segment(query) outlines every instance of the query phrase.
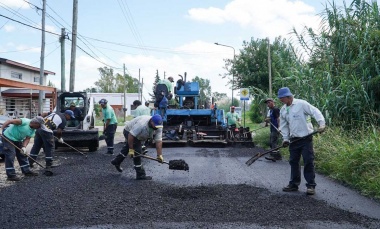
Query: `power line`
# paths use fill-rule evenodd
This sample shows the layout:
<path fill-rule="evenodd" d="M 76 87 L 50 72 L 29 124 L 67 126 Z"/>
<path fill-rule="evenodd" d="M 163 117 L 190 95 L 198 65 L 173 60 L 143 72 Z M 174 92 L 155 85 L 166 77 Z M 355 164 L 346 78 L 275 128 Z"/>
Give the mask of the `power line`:
<path fill-rule="evenodd" d="M 132 33 L 132 34 L 137 42 L 138 45 L 141 50 L 145 51 L 146 56 L 149 53 L 147 53 L 140 35 L 138 31 L 134 22 L 133 17 L 129 9 L 128 5 L 125 1 L 119 0 L 118 1 L 119 5 L 123 15 L 126 21 L 129 26 Z"/>
<path fill-rule="evenodd" d="M 29 25 L 20 21 L 10 18 L 4 15 L 0 14 L 0 16 L 6 18 L 10 20 L 26 26 L 32 28 L 42 31 L 43 31 L 42 29 L 34 26 Z M 52 32 L 44 30 L 44 32 L 59 36 L 61 35 L 59 34 Z"/>
<path fill-rule="evenodd" d="M 16 13 L 17 14 L 20 9 L 21 9 L 23 5 L 21 5 L 17 10 L 17 11 L 13 13 L 13 15 L 14 17 Z M 8 19 L 0 28 L 0 31 L 9 21 Z M 4 8 L 4 7 L 3 6 L 3 8 Z"/>
<path fill-rule="evenodd" d="M 39 47 L 33 47 L 25 49 L 19 50 L 10 51 L 0 52 L 1 53 L 9 53 L 22 52 L 35 49 L 37 48 L 41 48 L 41 46 L 37 46 Z M 56 42 L 57 41 L 53 41 L 53 42 L 48 43 L 45 45 L 49 45 Z"/>
<path fill-rule="evenodd" d="M 106 66 L 110 67 L 114 69 L 121 69 L 123 68 L 118 68 L 107 64 L 99 60 L 94 57 L 89 53 L 83 49 L 78 45 L 76 46 L 86 54 L 92 58 L 100 63 L 101 63 Z M 69 40 L 71 40 L 70 38 Z"/>

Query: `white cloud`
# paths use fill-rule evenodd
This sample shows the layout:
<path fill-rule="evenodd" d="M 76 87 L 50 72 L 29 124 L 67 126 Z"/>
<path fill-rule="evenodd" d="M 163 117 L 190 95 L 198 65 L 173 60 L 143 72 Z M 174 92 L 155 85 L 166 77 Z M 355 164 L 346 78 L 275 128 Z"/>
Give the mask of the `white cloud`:
<path fill-rule="evenodd" d="M 21 0 L 0 0 L 0 3 L 9 7 L 16 8 L 21 8 L 19 7 L 26 9 L 24 8 L 29 8 L 29 6 L 25 1 Z"/>
<path fill-rule="evenodd" d="M 195 41 L 176 48 L 175 50 L 180 53 L 190 53 L 190 55 L 181 55 L 175 54 L 162 57 L 137 55 L 126 55 L 119 60 L 120 63 L 125 63 L 127 70 L 134 78 L 138 78 L 139 74 L 139 69 L 144 82 L 143 93 L 146 99 L 150 98 L 148 93 L 152 93 L 153 82 L 154 82 L 156 71 L 157 69 L 162 79 L 165 71 L 166 78 L 171 76 L 176 80 L 180 79 L 179 74 L 183 76 L 187 71 L 187 81 L 191 81 L 194 77 L 198 76 L 205 79 L 209 79 L 213 92 L 217 91 L 220 92 L 231 91 L 227 85 L 227 79 L 222 79 L 219 75 L 223 70 L 224 63 L 223 59 L 228 58 L 232 58 L 233 53 L 227 49 L 222 49 L 214 44 L 201 41 Z M 83 90 L 92 86 L 101 78 L 97 69 L 101 64 L 90 57 L 86 56 L 78 56 L 76 63 L 76 71 L 75 90 Z M 67 63 L 66 72 L 66 89 L 68 89 L 69 81 L 69 67 Z M 60 80 L 58 75 L 51 79 L 56 86 L 60 87 Z M 122 74 L 123 69 L 118 69 L 114 72 Z M 107 64 L 114 65 L 105 60 L 101 60 Z"/>
<path fill-rule="evenodd" d="M 11 25 L 6 25 L 2 28 L 7 32 L 11 32 L 15 30 L 15 27 Z"/>
<path fill-rule="evenodd" d="M 239 24 L 242 28 L 253 28 L 257 33 L 257 37 L 267 37 L 286 36 L 294 26 L 298 31 L 302 26 L 307 25 L 317 29 L 320 20 L 316 13 L 315 9 L 311 6 L 301 1 L 279 0 L 234 0 L 225 6 L 224 9 L 212 8 L 205 9 L 203 8 L 194 8 L 189 10 L 188 15 L 191 18 L 195 20 L 211 23 L 222 23 L 231 22 Z"/>

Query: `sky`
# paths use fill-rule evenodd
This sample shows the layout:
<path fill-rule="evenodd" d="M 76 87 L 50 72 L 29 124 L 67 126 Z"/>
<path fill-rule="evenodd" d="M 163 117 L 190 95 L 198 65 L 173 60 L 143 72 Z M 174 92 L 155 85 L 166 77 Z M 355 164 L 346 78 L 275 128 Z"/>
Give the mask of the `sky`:
<path fill-rule="evenodd" d="M 233 58 L 234 50 L 237 56 L 245 41 L 268 38 L 272 40 L 278 36 L 289 38 L 293 27 L 300 31 L 304 25 L 317 29 L 320 22 L 320 13 L 328 2 L 323 0 L 305 0 L 301 1 L 285 0 L 181 0 L 78 0 L 78 32 L 74 91 L 80 91 L 95 86 L 94 82 L 100 79 L 98 68 L 107 66 L 114 69 L 115 73 L 123 74 L 123 67 L 125 63 L 127 73 L 134 77 L 143 79 L 143 100 L 149 100 L 157 69 L 161 78 L 172 76 L 175 81 L 186 72 L 188 81 L 197 76 L 210 80 L 212 92 L 231 94 L 230 84 L 220 76 L 225 73 L 224 60 Z M 35 28 L 42 28 L 42 12 L 35 7 L 42 8 L 42 0 L 0 0 L 0 57 L 40 68 L 42 32 Z M 65 68 L 66 90 L 69 90 L 72 28 L 73 1 L 65 0 L 46 0 L 46 32 L 44 69 L 57 73 L 47 78 L 57 87 L 61 88 L 61 51 L 59 39 L 61 28 L 65 28 L 68 35 L 65 41 Z M 217 42 L 231 47 L 214 45 Z M 234 93 L 237 98 L 238 89 Z M 339 0 L 337 4 L 343 3 Z"/>

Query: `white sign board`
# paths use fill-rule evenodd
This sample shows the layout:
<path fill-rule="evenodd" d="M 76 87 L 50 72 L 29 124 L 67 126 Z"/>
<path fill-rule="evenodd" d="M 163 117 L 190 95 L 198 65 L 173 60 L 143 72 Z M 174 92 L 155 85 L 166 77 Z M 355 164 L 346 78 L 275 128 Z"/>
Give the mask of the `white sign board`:
<path fill-rule="evenodd" d="M 249 89 L 247 88 L 241 88 L 240 91 L 240 100 L 249 100 Z"/>

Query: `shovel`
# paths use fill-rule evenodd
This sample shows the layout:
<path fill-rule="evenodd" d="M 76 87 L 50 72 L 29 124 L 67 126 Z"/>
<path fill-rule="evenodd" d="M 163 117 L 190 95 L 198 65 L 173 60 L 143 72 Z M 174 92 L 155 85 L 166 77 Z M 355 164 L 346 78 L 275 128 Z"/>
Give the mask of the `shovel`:
<path fill-rule="evenodd" d="M 81 154 L 87 158 L 87 155 L 77 149 L 65 142 L 62 143 L 64 144 L 72 149 L 73 149 Z M 56 138 L 58 141 L 58 139 L 55 135 L 54 138 Z"/>
<path fill-rule="evenodd" d="M 181 160 L 171 160 L 168 162 L 164 161 L 162 162 L 159 160 L 153 157 L 141 154 L 139 154 L 136 152 L 134 152 L 138 154 L 138 155 L 134 157 L 141 157 L 152 160 L 162 163 L 167 164 L 169 165 L 169 169 L 174 170 L 182 170 L 187 171 L 189 170 L 189 166 L 188 165 L 185 161 L 180 159 Z"/>
<path fill-rule="evenodd" d="M 284 148 L 284 146 L 280 146 L 275 148 L 274 148 L 268 151 L 262 153 L 258 153 L 247 161 L 245 164 L 248 166 L 249 166 L 261 157 L 267 154 L 280 149 L 280 148 Z M 317 133 L 319 133 L 319 131 L 315 131 L 305 136 L 295 140 L 289 143 L 289 145 L 297 141 L 304 139 L 313 135 Z"/>
<path fill-rule="evenodd" d="M 38 165 L 45 170 L 43 174 L 47 176 L 52 176 L 53 174 L 53 172 L 49 170 L 38 162 L 33 158 L 27 154 L 23 153 L 22 149 L 21 149 L 10 141 L 10 140 L 5 137 L 4 138 L 1 134 L 0 136 L 17 149 L 19 150 L 19 152 L 30 159 Z"/>

